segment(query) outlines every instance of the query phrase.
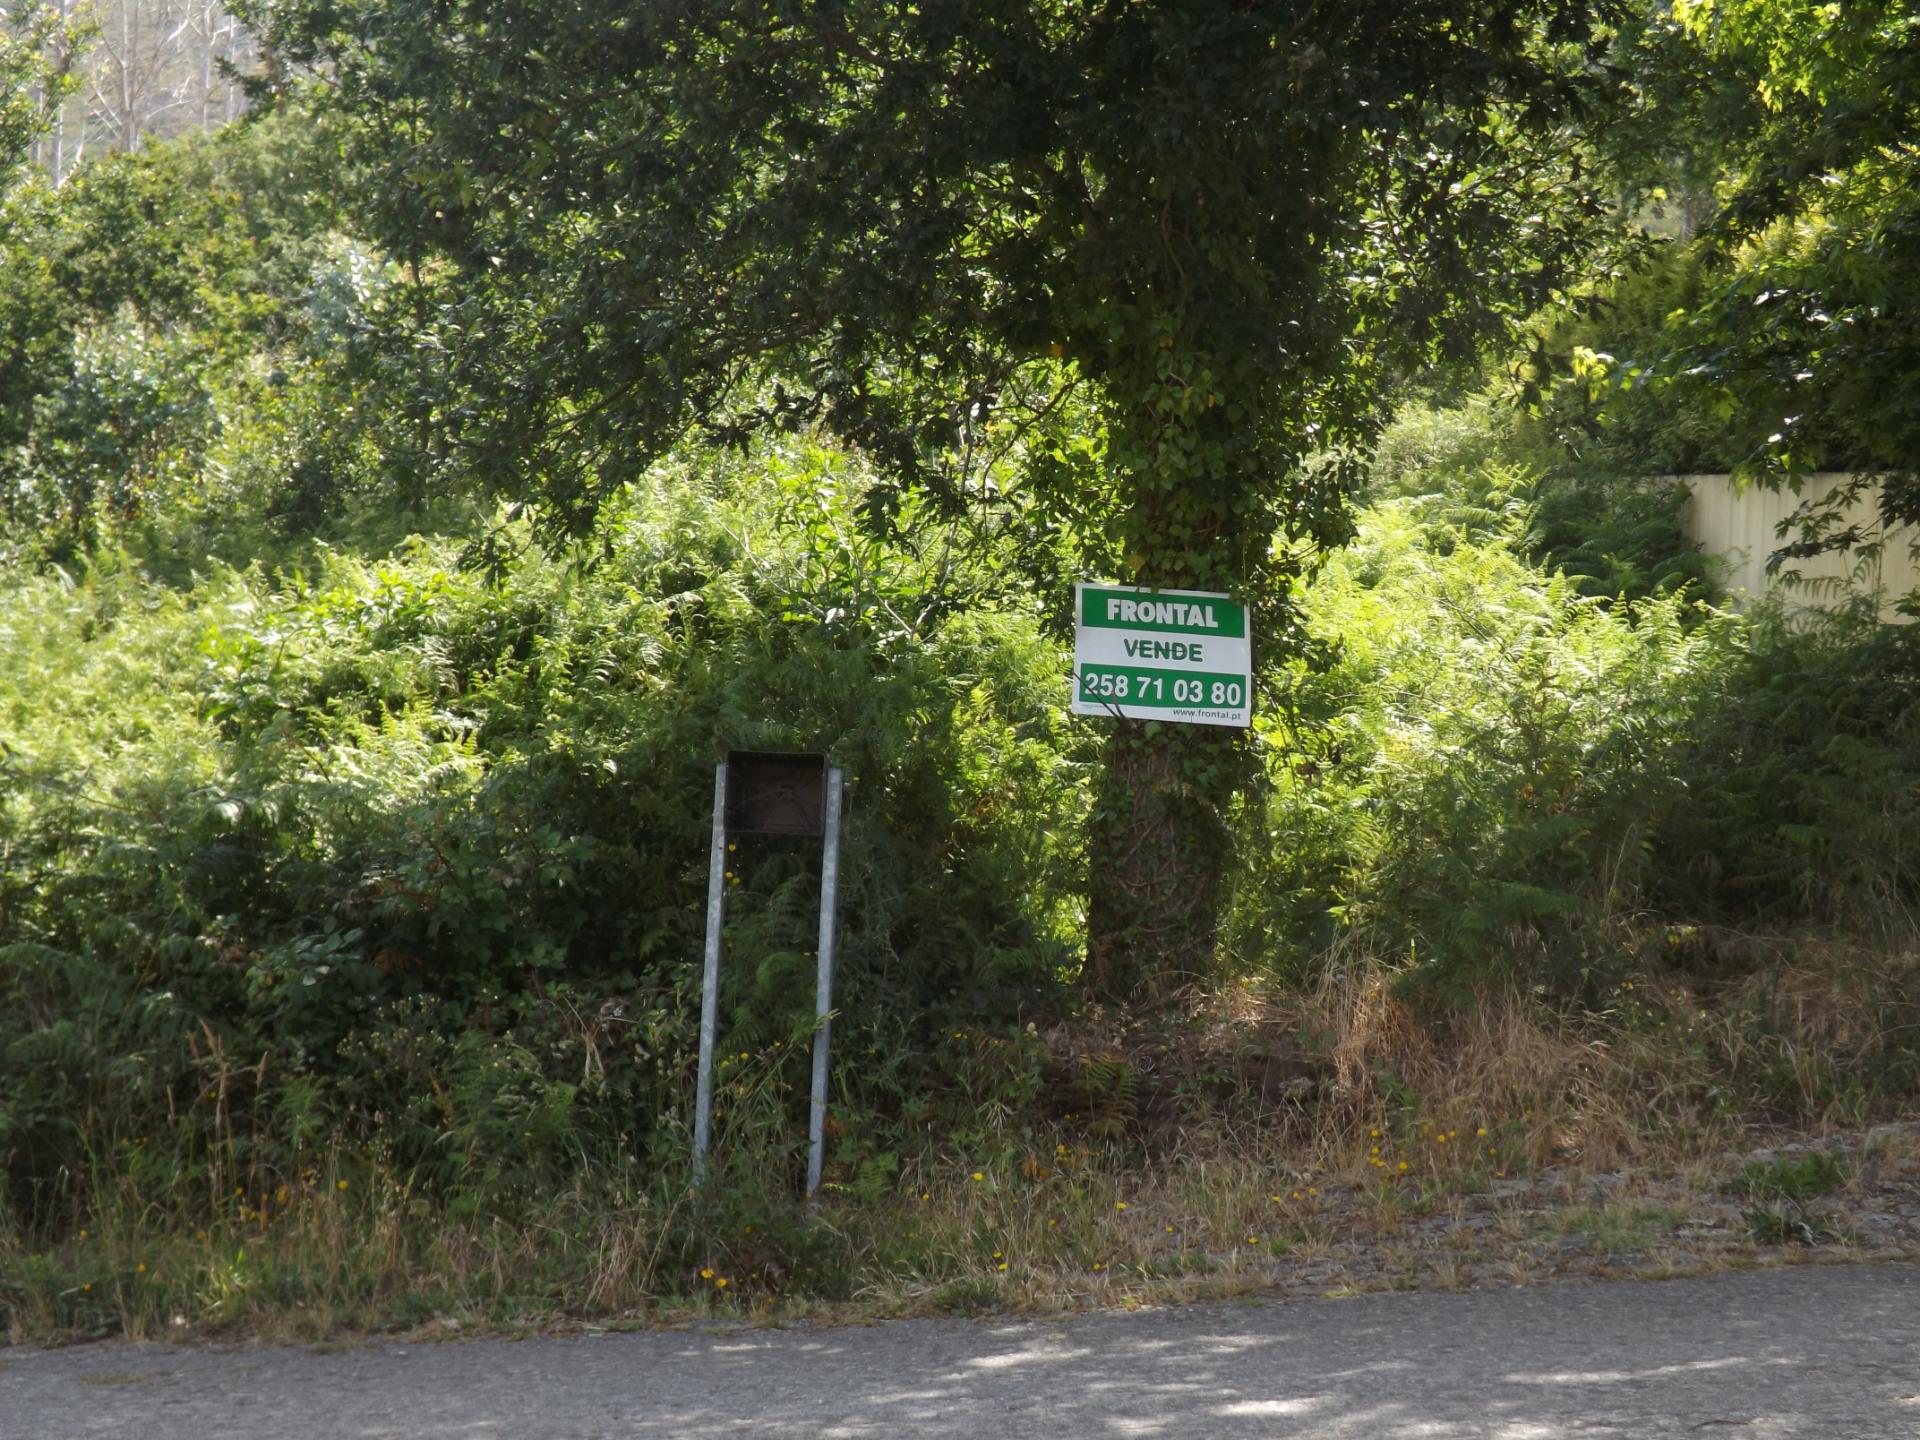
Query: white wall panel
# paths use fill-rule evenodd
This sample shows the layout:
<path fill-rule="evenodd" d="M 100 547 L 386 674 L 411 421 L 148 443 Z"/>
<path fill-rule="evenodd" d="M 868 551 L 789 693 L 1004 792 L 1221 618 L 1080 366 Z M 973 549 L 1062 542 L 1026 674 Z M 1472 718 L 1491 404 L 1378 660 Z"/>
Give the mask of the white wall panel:
<path fill-rule="evenodd" d="M 1687 531 L 1704 552 L 1723 563 L 1722 582 L 1736 606 L 1779 590 L 1794 604 L 1831 605 L 1853 592 L 1881 594 L 1883 617 L 1897 620 L 1891 606 L 1920 583 L 1912 546 L 1917 537 L 1911 526 L 1890 531 L 1878 555 L 1829 554 L 1784 563 L 1779 575 L 1766 574 L 1767 558 L 1785 542 L 1777 528 L 1807 499 L 1822 499 L 1849 477 L 1827 472 L 1807 477 L 1800 493 L 1754 485 L 1737 489 L 1727 474 L 1702 474 L 1677 477 L 1691 492 L 1687 513 Z M 1878 528 L 1875 493 L 1870 492 L 1847 513 L 1848 522 L 1859 520 L 1870 534 Z"/>

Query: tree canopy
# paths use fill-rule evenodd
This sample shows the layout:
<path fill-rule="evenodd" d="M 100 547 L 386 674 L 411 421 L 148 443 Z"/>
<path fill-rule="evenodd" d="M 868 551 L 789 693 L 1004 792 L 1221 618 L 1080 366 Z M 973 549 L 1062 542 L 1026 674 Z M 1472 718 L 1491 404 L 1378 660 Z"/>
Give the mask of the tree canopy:
<path fill-rule="evenodd" d="M 31 145 L 46 129 L 53 110 L 74 83 L 66 65 L 76 42 L 76 28 L 60 13 L 34 0 L 25 0 L 0 12 L 0 197 L 4 197 L 23 169 Z"/>
<path fill-rule="evenodd" d="M 1564 0 L 1257 4 L 805 3 L 523 4 L 288 1 L 264 12 L 272 44 L 311 68 L 365 175 L 377 231 L 421 275 L 411 340 L 423 362 L 415 410 L 451 441 L 444 454 L 532 505 L 552 532 L 581 533 L 602 501 L 687 431 L 816 421 L 876 457 L 894 481 L 956 511 L 987 493 L 969 467 L 982 425 L 1012 426 L 1014 496 L 1093 573 L 1146 584 L 1232 590 L 1253 599 L 1283 658 L 1289 581 L 1346 532 L 1345 490 L 1382 412 L 1382 377 L 1411 365 L 1468 357 L 1493 325 L 1550 295 L 1602 207 L 1580 176 L 1575 131 L 1615 84 L 1601 62 L 1610 6 Z M 1107 894 L 1133 898 L 1093 918 L 1095 968 L 1125 992 L 1156 962 L 1175 974 L 1201 967 L 1211 949 L 1221 801 L 1236 777 L 1221 744 L 1120 730 L 1109 758 Z M 1074 449 L 1047 428 L 1072 400 L 1095 419 L 1096 445 Z M 1117 873 L 1151 833 L 1165 841 L 1150 873 Z"/>
<path fill-rule="evenodd" d="M 1719 415 L 1736 448 L 1730 462 L 1745 475 L 1781 484 L 1820 468 L 1851 471 L 1856 478 L 1805 509 L 1798 534 L 1782 556 L 1880 540 L 1844 516 L 1872 488 L 1889 523 L 1920 519 L 1920 486 L 1913 481 L 1914 457 L 1920 450 L 1920 409 L 1909 378 L 1920 359 L 1920 323 L 1911 278 L 1920 259 L 1920 217 L 1914 137 L 1920 130 L 1920 16 L 1893 0 L 1808 6 L 1771 0 L 1682 0 L 1664 26 L 1665 41 L 1642 55 L 1642 71 L 1659 102 L 1646 109 L 1646 132 L 1660 155 L 1691 152 L 1709 199 L 1689 257 L 1699 282 L 1639 353 L 1620 356 L 1628 384 L 1656 383 Z"/>

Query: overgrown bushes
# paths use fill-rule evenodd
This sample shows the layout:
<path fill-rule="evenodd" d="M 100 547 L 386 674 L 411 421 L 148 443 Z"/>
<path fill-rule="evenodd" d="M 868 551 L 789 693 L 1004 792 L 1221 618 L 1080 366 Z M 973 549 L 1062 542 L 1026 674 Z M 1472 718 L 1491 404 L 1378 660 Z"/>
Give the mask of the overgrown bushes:
<path fill-rule="evenodd" d="M 1597 924 L 1640 903 L 1661 815 L 1683 783 L 1682 762 L 1702 695 L 1733 660 L 1737 621 L 1682 624 L 1688 601 L 1676 596 L 1618 608 L 1581 596 L 1569 578 L 1542 574 L 1513 552 L 1517 521 L 1480 537 L 1449 529 L 1438 543 L 1407 501 L 1375 511 L 1355 547 L 1336 561 L 1315 592 L 1315 620 L 1339 649 L 1327 672 L 1294 677 L 1297 735 L 1279 734 L 1281 770 L 1262 824 L 1269 853 L 1258 881 L 1248 886 L 1243 951 L 1287 953 L 1310 966 L 1335 938 L 1405 960 L 1455 990 L 1518 972 L 1566 991 L 1615 961 Z"/>
<path fill-rule="evenodd" d="M 580 1150 L 676 1145 L 696 994 L 711 763 L 726 747 L 827 749 L 853 776 L 843 969 L 844 1041 L 870 1098 L 909 1092 L 933 1027 L 1050 992 L 1071 963 L 1081 756 L 1055 701 L 1057 651 L 988 594 L 963 616 L 917 627 L 893 600 L 979 584 L 905 548 L 865 548 L 851 537 L 858 467 L 803 448 L 658 479 L 610 523 L 596 569 L 523 555 L 496 586 L 457 567 L 454 546 L 421 541 L 385 563 L 315 548 L 301 568 L 213 572 L 183 593 L 104 560 L 77 582 L 50 575 L 12 581 L 4 629 L 7 798 L 0 812 L 0 982 L 8 991 L 4 1076 L 8 1189 L 31 1216 L 85 1204 L 86 1153 L 124 1131 L 165 1131 L 188 1153 L 234 1126 L 253 1134 L 254 1162 L 276 1173 L 303 1162 L 298 1137 L 372 1144 L 425 1181 L 481 1187 L 491 1204 L 533 1194 Z M 743 840 L 732 863 L 739 894 L 728 1044 L 803 1087 L 804 1045 L 775 1051 L 807 1023 L 813 861 L 803 848 Z M 40 1080 L 53 1043 L 69 1047 L 65 1089 Z M 823 526 L 776 525 L 790 504 L 818 509 Z"/>
<path fill-rule="evenodd" d="M 1071 1009 L 1088 734 L 1060 714 L 1061 648 L 997 595 L 996 575 L 858 537 L 859 466 L 802 444 L 739 461 L 706 457 L 635 491 L 592 569 L 524 553 L 494 583 L 459 566 L 452 542 L 418 540 L 383 562 L 315 546 L 275 571 L 210 569 L 190 590 L 153 582 L 125 559 L 10 581 L 1 697 L 8 793 L 0 812 L 0 1077 L 8 1192 L 22 1220 L 73 1225 L 95 1202 L 98 1165 L 141 1136 L 172 1189 L 215 1207 L 238 1170 L 246 1190 L 356 1155 L 469 1212 L 529 1205 L 580 1167 L 675 1167 L 683 1151 L 711 760 L 726 746 L 827 748 L 853 775 L 836 1184 L 890 1174 L 918 1144 L 979 1130 L 983 1105 L 1017 1128 L 1041 1092 L 975 1076 L 975 1038 Z M 1683 595 L 1607 605 L 1521 558 L 1527 514 L 1412 498 L 1382 504 L 1309 596 L 1309 622 L 1334 645 L 1329 665 L 1292 672 L 1268 713 L 1271 794 L 1247 812 L 1231 945 L 1244 969 L 1303 985 L 1332 966 L 1384 963 L 1446 1005 L 1515 983 L 1599 1005 L 1639 967 L 1694 963 L 1696 923 L 1829 924 L 1900 940 L 1913 899 L 1912 641 L 1878 626 L 1808 641 L 1770 623 L 1697 612 Z M 741 1175 L 783 1188 L 804 1092 L 814 863 L 804 846 L 739 841 L 722 1102 Z"/>
<path fill-rule="evenodd" d="M 1920 833 L 1920 776 L 1914 769 L 1915 636 L 1866 618 L 1834 617 L 1814 633 L 1769 611 L 1748 619 L 1712 612 L 1683 593 L 1612 606 L 1523 561 L 1528 511 L 1484 512 L 1480 530 L 1421 519 L 1437 507 L 1429 496 L 1380 506 L 1315 589 L 1311 617 L 1336 649 L 1325 672 L 1296 672 L 1270 731 L 1277 766 L 1272 799 L 1248 816 L 1249 876 L 1236 917 L 1238 951 L 1255 964 L 1299 980 L 1336 944 L 1395 957 L 1465 1002 L 1470 988 L 1505 976 L 1588 997 L 1638 963 L 1665 920 L 1828 926 L 1906 944 L 1920 887 L 1913 842 Z"/>
<path fill-rule="evenodd" d="M 1920 637 L 1910 625 L 1886 625 L 1865 611 L 1842 611 L 1824 617 L 1763 614 L 1740 635 L 1739 657 L 1702 702 L 1684 758 L 1686 785 L 1670 807 L 1654 898 L 1672 911 L 1739 924 L 1775 924 L 1809 920 L 1897 947 L 1911 942 L 1920 885 L 1920 709 Z"/>

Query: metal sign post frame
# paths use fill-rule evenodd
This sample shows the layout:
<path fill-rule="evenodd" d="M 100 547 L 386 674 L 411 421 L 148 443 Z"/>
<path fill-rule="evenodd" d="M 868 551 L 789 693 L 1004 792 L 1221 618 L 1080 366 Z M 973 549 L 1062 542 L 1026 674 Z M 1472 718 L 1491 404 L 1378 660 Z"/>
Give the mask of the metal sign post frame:
<path fill-rule="evenodd" d="M 825 1133 L 842 822 L 844 807 L 844 773 L 839 767 L 827 766 L 824 773 L 823 851 L 817 957 L 815 1031 L 809 1113 L 809 1151 L 806 1192 L 809 1202 L 817 1195 L 824 1164 Z M 695 1191 L 704 1189 L 711 1155 L 714 1051 L 717 1041 L 719 984 L 725 911 L 730 765 L 723 759 L 716 767 L 693 1145 L 692 1172 Z"/>
<path fill-rule="evenodd" d="M 716 765 L 706 933 L 694 1125 L 692 1173 L 695 1189 L 704 1188 L 711 1140 L 713 1056 L 716 1041 L 719 974 L 725 907 L 728 764 L 724 759 Z"/>
<path fill-rule="evenodd" d="M 839 767 L 829 767 L 826 773 L 826 792 L 820 910 L 817 950 L 816 1021 L 809 1122 L 809 1156 L 805 1196 L 811 1201 L 817 1194 L 823 1170 L 832 1003 L 832 993 L 844 780 Z"/>

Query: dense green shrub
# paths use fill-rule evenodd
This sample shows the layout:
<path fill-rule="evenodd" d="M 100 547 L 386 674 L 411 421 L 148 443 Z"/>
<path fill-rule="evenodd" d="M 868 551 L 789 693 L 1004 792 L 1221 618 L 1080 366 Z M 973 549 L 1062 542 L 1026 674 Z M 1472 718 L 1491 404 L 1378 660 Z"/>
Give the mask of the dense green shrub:
<path fill-rule="evenodd" d="M 289 117 L 102 158 L 82 167 L 57 192 L 32 183 L 1 199 L 0 222 L 0 555 L 70 562 L 138 524 L 187 524 L 197 509 L 229 513 L 236 488 L 290 487 L 297 502 L 280 508 L 311 530 L 319 475 L 366 425 L 349 382 L 357 315 L 382 276 L 363 254 L 332 231 L 339 191 L 320 170 L 320 146 Z M 306 442 L 288 477 L 255 475 L 243 459 L 271 447 L 273 434 L 291 428 Z M 325 413 L 327 423 L 291 425 L 278 396 L 292 388 L 306 413 Z M 205 527 L 180 543 L 197 555 L 211 537 Z M 327 377 L 324 397 L 312 393 L 316 374 Z"/>
<path fill-rule="evenodd" d="M 1683 762 L 1688 784 L 1672 803 L 1661 846 L 1662 899 L 1676 911 L 1738 923 L 1810 919 L 1901 944 L 1920 906 L 1920 636 L 1911 625 L 1882 623 L 1871 613 L 1845 611 L 1828 616 L 1762 614 L 1747 632 L 1738 664 L 1726 671 L 1697 714 Z"/>
<path fill-rule="evenodd" d="M 0 1106 L 11 1200 L 38 1214 L 83 1201 L 91 1160 L 141 1137 L 164 1137 L 181 1183 L 210 1197 L 239 1164 L 284 1175 L 325 1149 L 360 1146 L 466 1207 L 530 1201 L 572 1167 L 679 1155 L 694 1025 L 711 761 L 725 747 L 828 749 L 853 777 L 844 919 L 841 1174 L 882 1175 L 921 1125 L 986 1143 L 977 1106 L 1005 1107 L 1012 1082 L 981 1088 L 965 1059 L 1014 1015 L 1060 1010 L 1078 957 L 1089 732 L 1061 714 L 1062 650 L 1000 592 L 1007 581 L 970 546 L 868 540 L 854 522 L 866 480 L 858 463 L 799 441 L 746 458 L 703 455 L 640 486 L 604 527 L 597 563 L 518 552 L 494 579 L 460 566 L 456 541 L 416 539 L 381 561 L 315 544 L 271 570 L 204 564 L 198 580 L 162 584 L 125 558 L 8 581 L 0 666 Z M 1607 603 L 1525 559 L 1535 507 L 1485 465 L 1468 481 L 1382 503 L 1303 599 L 1329 663 L 1290 672 L 1265 710 L 1271 791 L 1246 809 L 1231 942 L 1246 967 L 1299 979 L 1358 946 L 1459 1000 L 1490 979 L 1598 993 L 1661 918 L 1884 923 L 1914 901 L 1913 660 L 1909 632 L 1851 620 L 1815 636 L 1695 608 L 1683 596 Z M 810 1020 L 815 852 L 799 842 L 742 839 L 734 853 L 722 1119 L 742 1181 L 776 1188 L 800 1126 Z"/>
<path fill-rule="evenodd" d="M 16 1203 L 53 1177 L 84 1174 L 84 1149 L 112 1131 L 169 1132 L 191 1150 L 243 1113 L 267 1164 L 290 1166 L 298 1134 L 373 1142 L 429 1180 L 486 1180 L 486 1195 L 526 1194 L 581 1146 L 668 1145 L 682 1124 L 697 993 L 712 762 L 726 747 L 826 749 L 852 777 L 840 998 L 856 1104 L 885 1110 L 919 1082 L 929 1035 L 958 1016 L 1005 1016 L 1051 991 L 1073 963 L 1085 744 L 1060 711 L 1060 651 L 932 536 L 925 551 L 864 541 L 853 522 L 866 479 L 851 461 L 798 444 L 747 463 L 709 457 L 645 484 L 607 524 L 597 565 L 522 554 L 495 583 L 458 567 L 452 544 L 421 541 L 384 562 L 320 548 L 280 571 L 211 569 L 191 591 L 173 590 L 107 559 L 80 576 L 13 579 L 0 629 L 0 734 L 8 782 L 0 814 L 0 983 L 21 1000 L 0 1024 L 0 1107 L 15 1116 L 3 1150 Z M 816 858 L 809 847 L 742 839 L 736 855 L 726 1047 L 766 1073 L 753 1094 L 779 1107 L 804 1088 Z M 45 1049 L 72 1041 L 71 1091 L 40 1085 Z M 137 1080 L 126 1080 L 132 1019 L 156 995 L 166 1001 L 140 1031 Z"/>
<path fill-rule="evenodd" d="M 1527 517 L 1524 507 L 1477 536 L 1455 526 L 1436 536 L 1419 500 L 1400 500 L 1372 511 L 1355 546 L 1332 565 L 1310 595 L 1311 623 L 1336 642 L 1336 661 L 1323 673 L 1297 673 L 1290 694 L 1298 733 L 1277 749 L 1274 794 L 1256 823 L 1266 844 L 1237 919 L 1240 952 L 1253 962 L 1293 974 L 1339 937 L 1416 963 L 1421 974 L 1462 986 L 1515 969 L 1564 986 L 1611 962 L 1594 925 L 1644 891 L 1650 845 L 1669 797 L 1685 783 L 1678 766 L 1700 690 L 1734 659 L 1735 620 L 1683 624 L 1686 601 L 1672 597 L 1619 608 L 1584 597 L 1565 575 L 1544 575 L 1516 553 Z"/>
<path fill-rule="evenodd" d="M 1500 531 L 1518 517 L 1522 523 L 1516 536 L 1521 552 L 1551 570 L 1564 571 L 1584 596 L 1635 600 L 1687 591 L 1698 599 L 1710 593 L 1708 560 L 1686 533 L 1684 484 L 1621 459 L 1595 464 L 1555 438 L 1550 417 L 1528 416 L 1512 403 L 1488 392 L 1449 409 L 1410 403 L 1387 429 L 1373 463 L 1371 489 L 1377 499 L 1416 499 L 1423 519 L 1476 533 Z M 1448 543 L 1444 529 L 1435 533 L 1440 543 Z"/>
<path fill-rule="evenodd" d="M 1697 599 L 1713 594 L 1712 561 L 1687 534 L 1685 516 L 1689 495 L 1686 482 L 1657 476 L 1592 474 L 1578 479 L 1553 479 L 1541 485 L 1528 550 L 1547 568 L 1565 572 L 1585 595 L 1603 598 L 1622 597 L 1632 600 L 1683 593 Z"/>
<path fill-rule="evenodd" d="M 1294 673 L 1270 728 L 1273 794 L 1244 817 L 1249 866 L 1234 919 L 1235 947 L 1247 965 L 1297 978 L 1345 945 L 1398 958 L 1458 996 L 1492 976 L 1590 993 L 1608 973 L 1644 962 L 1644 938 L 1663 921 L 1834 925 L 1891 938 L 1908 933 L 1920 891 L 1920 745 L 1912 730 L 1920 694 L 1920 636 L 1861 614 L 1790 625 L 1782 614 L 1722 615 L 1677 595 L 1609 605 L 1524 560 L 1534 510 L 1467 487 L 1380 505 L 1307 597 L 1309 624 L 1333 646 L 1328 668 Z"/>

